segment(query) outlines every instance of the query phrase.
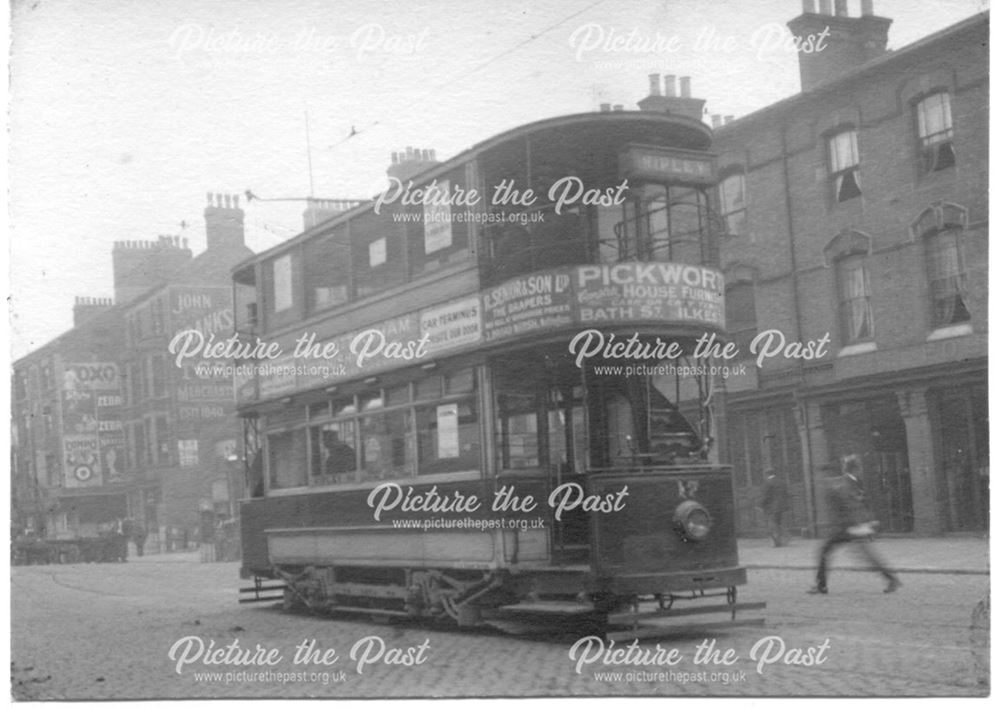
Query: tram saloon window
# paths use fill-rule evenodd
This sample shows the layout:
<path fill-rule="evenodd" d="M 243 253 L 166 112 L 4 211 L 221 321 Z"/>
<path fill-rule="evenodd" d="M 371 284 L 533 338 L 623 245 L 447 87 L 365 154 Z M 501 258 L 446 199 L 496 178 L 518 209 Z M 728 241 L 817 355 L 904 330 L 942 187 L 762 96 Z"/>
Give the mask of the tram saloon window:
<path fill-rule="evenodd" d="M 357 466 L 356 422 L 351 420 L 324 423 L 310 428 L 310 458 L 311 484 L 315 485 L 351 482 L 355 481 Z"/>
<path fill-rule="evenodd" d="M 473 377 L 471 368 L 467 375 L 463 373 L 446 379 L 450 393 L 471 394 L 457 398 L 452 398 L 431 404 L 420 405 L 415 409 L 418 454 L 418 471 L 422 475 L 478 469 L 480 462 L 481 439 Z"/>
<path fill-rule="evenodd" d="M 349 298 L 349 286 L 351 266 L 350 249 L 346 228 L 342 226 L 335 229 L 333 233 L 307 242 L 304 246 L 304 274 L 308 311 L 313 312 L 347 302 Z"/>
<path fill-rule="evenodd" d="M 378 480 L 395 479 L 413 476 L 414 468 L 413 454 L 409 442 L 411 434 L 411 416 L 408 408 L 363 415 L 360 420 L 362 471 L 364 480 Z"/>
<path fill-rule="evenodd" d="M 307 476 L 306 461 L 306 429 L 296 429 L 296 430 L 271 433 L 267 436 L 268 446 L 268 457 L 269 489 L 280 489 L 300 487 L 306 486 Z"/>

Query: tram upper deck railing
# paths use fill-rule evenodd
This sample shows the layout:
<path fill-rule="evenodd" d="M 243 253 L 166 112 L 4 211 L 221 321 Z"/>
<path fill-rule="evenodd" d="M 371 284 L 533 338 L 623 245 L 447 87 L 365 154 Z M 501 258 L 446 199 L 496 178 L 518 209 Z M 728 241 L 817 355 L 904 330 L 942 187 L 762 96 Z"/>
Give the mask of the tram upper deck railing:
<path fill-rule="evenodd" d="M 509 211 L 498 214 L 498 218 L 483 229 L 480 267 L 483 285 L 491 285 L 521 274 L 559 266 L 638 261 L 667 261 L 703 265 L 716 265 L 718 258 L 717 242 L 724 230 L 724 223 L 708 205 L 704 192 L 689 192 L 686 198 L 609 208 L 576 209 L 557 214 L 554 204 L 546 204 L 518 211 Z"/>

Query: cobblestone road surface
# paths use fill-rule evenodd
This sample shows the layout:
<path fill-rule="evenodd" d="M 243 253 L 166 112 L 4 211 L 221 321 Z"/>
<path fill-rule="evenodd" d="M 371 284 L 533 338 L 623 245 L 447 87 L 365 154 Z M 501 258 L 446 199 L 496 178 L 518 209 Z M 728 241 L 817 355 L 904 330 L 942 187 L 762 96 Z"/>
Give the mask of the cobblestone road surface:
<path fill-rule="evenodd" d="M 811 574 L 801 570 L 753 570 L 740 600 L 767 600 L 765 627 L 733 628 L 724 633 L 643 641 L 643 648 L 677 649 L 682 657 L 676 666 L 605 666 L 598 661 L 578 671 L 568 652 L 576 637 L 547 633 L 515 637 L 493 631 L 444 630 L 424 625 L 381 625 L 366 620 L 289 615 L 269 607 L 236 604 L 237 565 L 157 562 L 117 564 L 12 567 L 12 691 L 16 699 L 112 699 L 218 697 L 327 697 L 631 695 L 853 696 L 984 695 L 988 689 L 975 675 L 969 641 L 970 614 L 988 590 L 988 576 L 909 574 L 899 594 L 883 595 L 880 579 L 871 573 L 835 572 L 828 597 L 805 595 Z M 282 658 L 273 666 L 206 666 L 198 660 L 178 673 L 167 652 L 187 636 L 194 652 L 198 641 L 224 648 L 237 639 L 240 648 L 276 650 Z M 371 636 L 371 658 L 385 645 L 382 657 L 424 659 L 419 665 L 368 664 L 359 675 L 348 653 L 355 644 Z M 340 659 L 330 666 L 293 665 L 295 647 L 312 638 L 320 650 L 335 649 Z M 695 646 L 709 637 L 738 657 L 732 665 L 694 665 Z M 767 636 L 781 637 L 786 653 L 758 672 L 751 648 Z M 824 660 L 809 666 L 783 663 L 785 659 L 810 655 Z M 777 657 L 778 640 L 768 656 Z"/>

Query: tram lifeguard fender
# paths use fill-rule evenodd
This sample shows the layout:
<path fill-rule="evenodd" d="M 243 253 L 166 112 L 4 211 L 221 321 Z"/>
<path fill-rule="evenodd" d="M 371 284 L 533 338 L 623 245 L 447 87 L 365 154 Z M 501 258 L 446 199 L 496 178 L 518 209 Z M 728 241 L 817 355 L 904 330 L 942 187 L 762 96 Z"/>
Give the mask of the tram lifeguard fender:
<path fill-rule="evenodd" d="M 577 266 L 579 285 L 584 286 L 597 282 L 602 285 L 646 284 L 653 285 L 682 285 L 707 289 L 721 292 L 724 286 L 723 277 L 719 272 L 709 268 L 681 263 L 659 262 L 657 263 L 627 263 L 607 265 L 591 265 Z"/>

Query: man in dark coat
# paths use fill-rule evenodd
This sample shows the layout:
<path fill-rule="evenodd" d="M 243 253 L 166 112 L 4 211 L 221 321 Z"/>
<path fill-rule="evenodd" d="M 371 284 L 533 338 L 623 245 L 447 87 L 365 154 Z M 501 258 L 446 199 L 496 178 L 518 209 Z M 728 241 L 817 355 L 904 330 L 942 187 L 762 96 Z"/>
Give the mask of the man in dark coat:
<path fill-rule="evenodd" d="M 820 549 L 816 583 L 808 592 L 812 594 L 827 594 L 827 563 L 830 553 L 838 546 L 851 543 L 865 555 L 872 569 L 881 573 L 887 581 L 886 593 L 895 592 L 901 584 L 897 577 L 890 571 L 874 551 L 870 542 L 875 525 L 864 503 L 863 488 L 856 474 L 860 471 L 856 460 L 850 460 L 845 472 L 841 473 L 839 464 L 831 463 L 822 467 L 830 476 L 827 491 L 827 498 L 833 531 Z"/>
<path fill-rule="evenodd" d="M 784 546 L 782 517 L 789 508 L 789 493 L 787 485 L 784 480 L 778 477 L 773 469 L 765 470 L 766 474 L 761 501 L 761 507 L 767 516 L 769 531 L 775 547 Z"/>

